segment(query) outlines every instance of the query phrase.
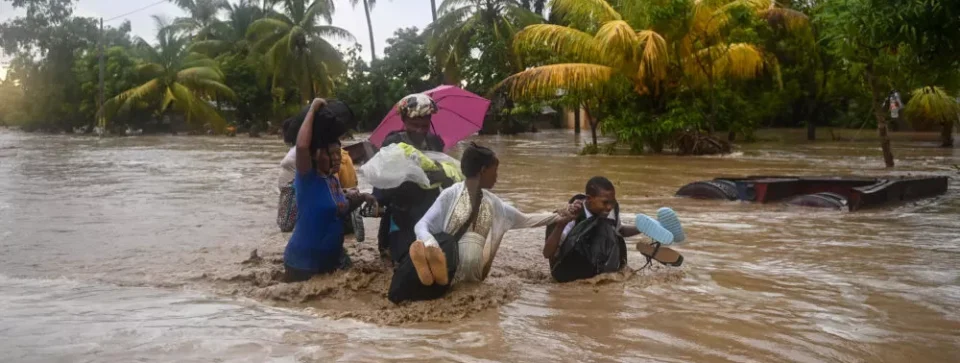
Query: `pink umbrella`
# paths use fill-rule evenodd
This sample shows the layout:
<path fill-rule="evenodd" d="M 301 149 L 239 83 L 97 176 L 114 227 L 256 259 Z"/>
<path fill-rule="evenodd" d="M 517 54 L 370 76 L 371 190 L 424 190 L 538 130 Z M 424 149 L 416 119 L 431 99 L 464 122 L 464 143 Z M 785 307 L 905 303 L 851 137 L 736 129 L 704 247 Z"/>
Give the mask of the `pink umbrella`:
<path fill-rule="evenodd" d="M 446 151 L 453 147 L 456 143 L 479 131 L 482 127 L 490 101 L 463 89 L 448 85 L 443 85 L 425 92 L 436 102 L 439 111 L 432 116 L 433 131 L 444 141 Z M 390 132 L 402 129 L 403 124 L 396 106 L 395 106 L 370 136 L 368 141 L 379 147 Z"/>

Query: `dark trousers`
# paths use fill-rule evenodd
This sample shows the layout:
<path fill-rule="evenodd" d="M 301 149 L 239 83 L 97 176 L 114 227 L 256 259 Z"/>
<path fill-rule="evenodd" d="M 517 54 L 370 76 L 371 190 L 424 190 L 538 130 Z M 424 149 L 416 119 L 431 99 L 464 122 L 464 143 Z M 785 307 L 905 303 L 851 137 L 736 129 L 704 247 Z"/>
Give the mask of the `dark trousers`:
<path fill-rule="evenodd" d="M 388 294 L 388 298 L 391 302 L 396 303 L 407 301 L 421 301 L 438 299 L 447 293 L 451 285 L 442 285 L 434 284 L 430 286 L 426 286 L 421 283 L 415 268 L 407 253 L 405 253 L 403 258 L 396 266 Z M 458 257 L 458 250 L 457 241 L 453 241 L 452 238 L 440 241 L 440 247 L 446 257 L 449 281 L 452 282 L 456 272 Z"/>

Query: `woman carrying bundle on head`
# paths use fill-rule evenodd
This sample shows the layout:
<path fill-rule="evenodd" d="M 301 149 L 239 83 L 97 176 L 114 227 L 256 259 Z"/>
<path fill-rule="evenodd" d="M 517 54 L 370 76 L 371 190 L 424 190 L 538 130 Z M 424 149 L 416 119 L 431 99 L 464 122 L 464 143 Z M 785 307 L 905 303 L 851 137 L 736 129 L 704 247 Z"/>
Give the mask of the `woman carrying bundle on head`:
<path fill-rule="evenodd" d="M 415 227 L 417 239 L 410 247 L 408 255 L 395 270 L 388 297 L 393 302 L 430 300 L 442 297 L 452 285 L 463 282 L 482 282 L 487 276 L 504 234 L 509 230 L 544 226 L 557 222 L 561 212 L 534 214 L 525 214 L 505 203 L 489 190 L 496 184 L 499 161 L 495 153 L 490 149 L 473 144 L 465 150 L 461 159 L 461 168 L 466 180 L 444 190 Z"/>
<path fill-rule="evenodd" d="M 317 274 L 327 273 L 350 266 L 350 261 L 343 248 L 344 236 L 343 221 L 350 211 L 360 206 L 361 202 L 376 203 L 371 195 L 354 192 L 346 193 L 336 176 L 340 168 L 342 155 L 339 138 L 346 130 L 336 119 L 340 117 L 337 111 L 323 110 L 327 103 L 322 99 L 314 99 L 299 129 L 296 141 L 294 188 L 298 212 L 296 225 L 284 252 L 285 280 L 289 282 L 306 280 Z M 326 111 L 320 121 L 314 121 L 320 111 Z"/>
<path fill-rule="evenodd" d="M 278 183 L 280 194 L 278 206 L 277 221 L 278 226 L 282 232 L 290 232 L 294 229 L 297 218 L 297 207 L 294 186 L 294 177 L 296 173 L 296 141 L 298 133 L 306 115 L 310 110 L 309 105 L 303 112 L 284 121 L 281 127 L 285 144 L 291 147 L 281 162 Z M 349 192 L 357 192 L 350 190 L 358 187 L 358 180 L 356 170 L 348 152 L 341 148 L 341 165 L 336 175 L 341 187 Z M 362 234 L 362 222 L 356 223 L 356 218 L 352 218 L 344 223 L 348 234 L 352 230 Z"/>

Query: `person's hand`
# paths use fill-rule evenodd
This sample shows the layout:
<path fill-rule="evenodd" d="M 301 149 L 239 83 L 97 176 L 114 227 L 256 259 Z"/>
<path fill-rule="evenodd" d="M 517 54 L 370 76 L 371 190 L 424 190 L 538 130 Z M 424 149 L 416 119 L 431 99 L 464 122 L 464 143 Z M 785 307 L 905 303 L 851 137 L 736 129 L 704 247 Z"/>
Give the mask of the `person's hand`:
<path fill-rule="evenodd" d="M 570 222 L 575 220 L 579 214 L 582 208 L 582 202 L 576 201 L 572 203 L 565 207 L 559 208 L 556 212 L 560 217 L 559 223 L 566 224 Z"/>
<path fill-rule="evenodd" d="M 365 202 L 366 203 L 376 206 L 378 203 L 376 197 L 371 194 L 367 193 L 363 193 L 362 192 L 361 197 Z"/>
<path fill-rule="evenodd" d="M 358 189 L 355 188 L 345 189 L 345 197 L 349 200 L 354 201 L 358 201 L 362 200 L 361 198 L 361 194 Z"/>
<path fill-rule="evenodd" d="M 311 106 L 311 110 L 315 112 L 327 104 L 326 100 L 321 98 L 315 98 L 312 102 L 310 108 Z"/>

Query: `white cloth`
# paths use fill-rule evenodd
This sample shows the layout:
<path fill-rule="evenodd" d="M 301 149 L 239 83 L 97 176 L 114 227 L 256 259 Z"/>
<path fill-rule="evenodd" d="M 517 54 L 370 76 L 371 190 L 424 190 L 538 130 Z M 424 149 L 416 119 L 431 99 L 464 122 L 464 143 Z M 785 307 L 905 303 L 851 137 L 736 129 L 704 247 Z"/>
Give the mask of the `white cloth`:
<path fill-rule="evenodd" d="M 472 261 L 460 261 L 460 266 L 482 266 L 482 271 L 466 271 L 462 274 L 458 271 L 457 276 L 463 276 L 464 281 L 484 280 L 489 272 L 492 263 L 503 237 L 509 230 L 525 228 L 542 227 L 556 222 L 559 216 L 554 213 L 525 214 L 507 204 L 494 194 L 483 189 L 483 198 L 490 203 L 492 215 L 490 219 L 491 227 L 484 242 L 481 257 L 474 253 L 462 256 Z M 464 182 L 457 183 L 443 191 L 421 220 L 415 226 L 416 237 L 427 245 L 439 246 L 433 234 L 443 232 L 453 234 L 458 226 L 450 225 L 450 218 L 454 210 L 458 197 L 465 187 Z"/>
<path fill-rule="evenodd" d="M 279 181 L 278 186 L 281 188 L 289 186 L 293 182 L 296 171 L 296 148 L 292 147 L 280 163 L 281 168 L 279 174 Z"/>
<path fill-rule="evenodd" d="M 575 221 L 570 221 L 565 227 L 562 232 L 561 241 L 563 241 L 572 230 L 577 222 Z M 588 209 L 584 208 L 586 218 L 592 218 L 592 213 Z M 611 220 L 616 221 L 615 217 L 612 212 L 606 216 Z"/>

